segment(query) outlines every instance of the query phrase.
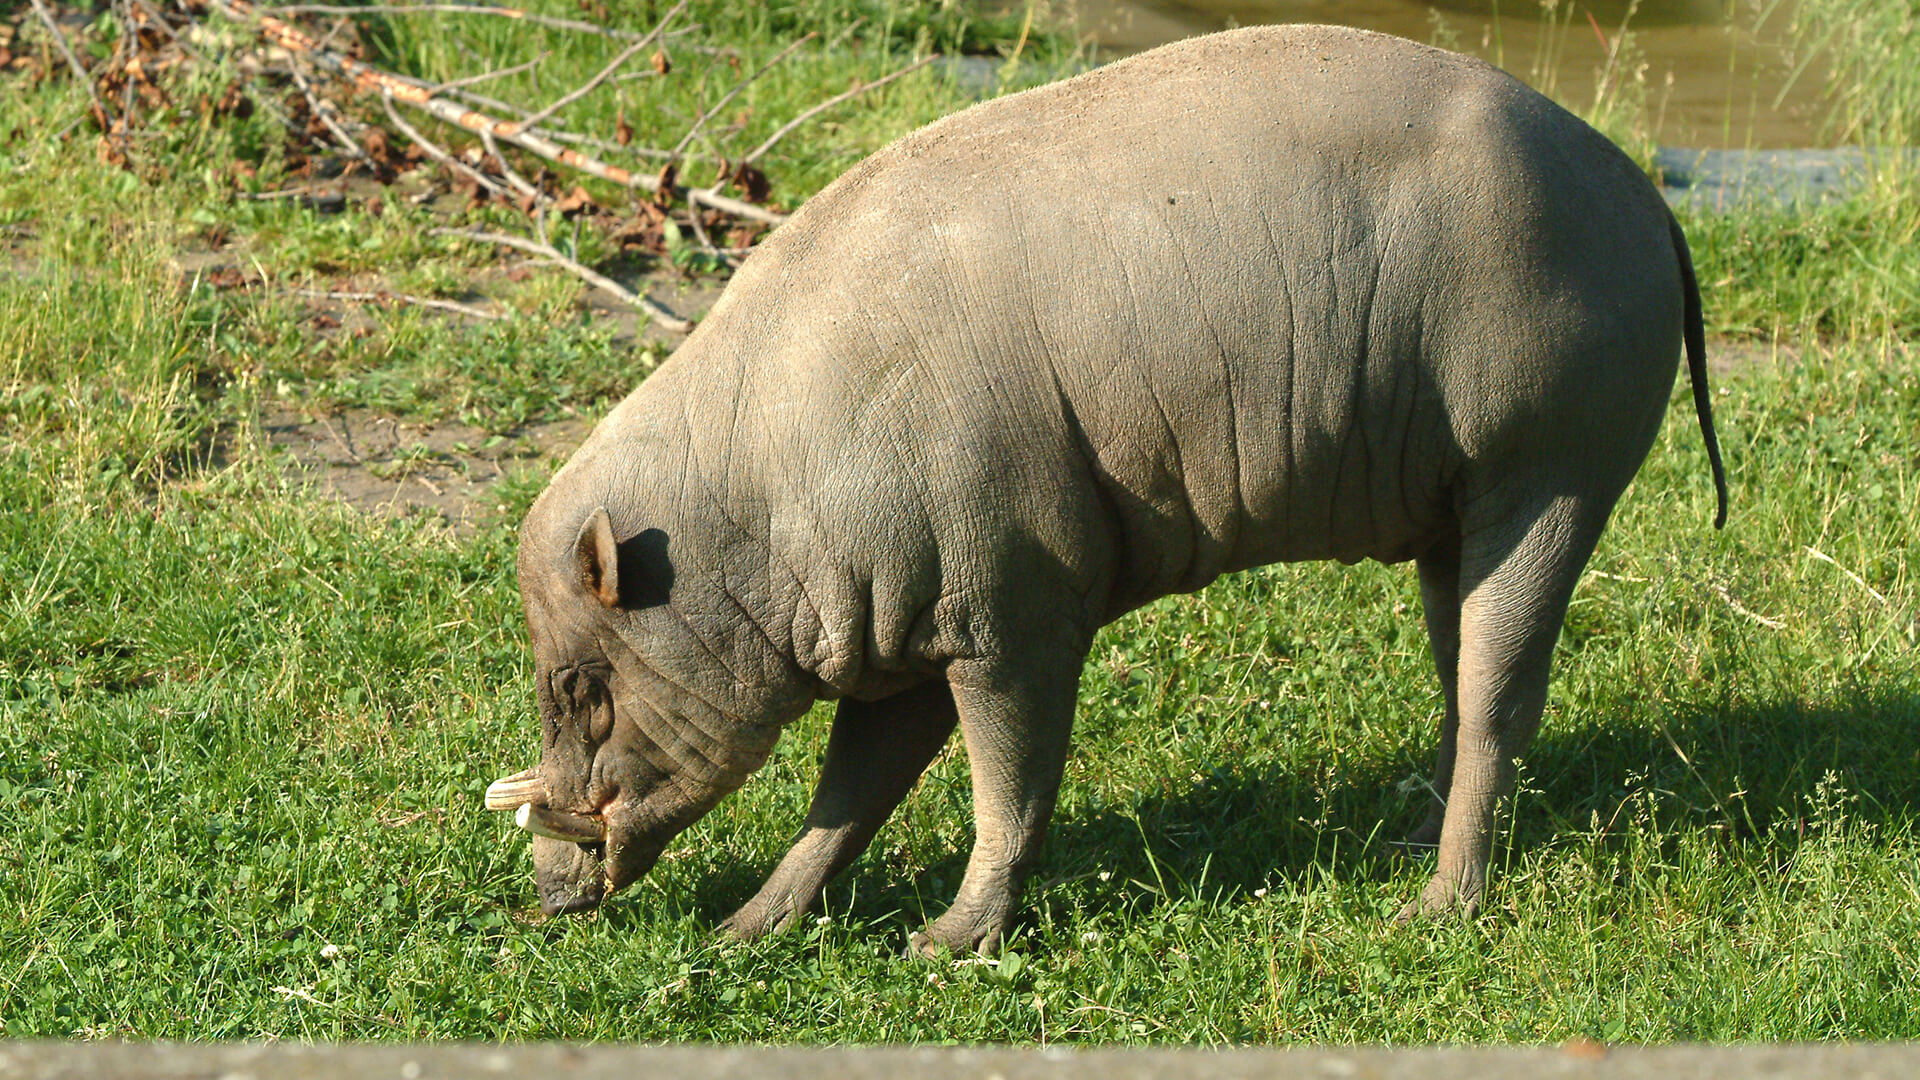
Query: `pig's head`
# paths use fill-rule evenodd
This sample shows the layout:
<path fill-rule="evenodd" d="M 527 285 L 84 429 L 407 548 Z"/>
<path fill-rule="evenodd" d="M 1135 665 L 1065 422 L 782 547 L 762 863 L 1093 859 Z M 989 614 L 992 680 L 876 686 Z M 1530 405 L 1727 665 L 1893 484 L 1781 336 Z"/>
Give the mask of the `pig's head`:
<path fill-rule="evenodd" d="M 713 588 L 676 571 L 665 532 L 620 521 L 599 506 L 570 510 L 557 500 L 542 497 L 523 526 L 517 572 L 532 641 L 543 750 L 537 767 L 499 781 L 488 792 L 489 808 L 516 811 L 516 820 L 531 833 L 540 904 L 549 914 L 586 909 L 648 872 L 670 840 L 703 815 L 764 762 L 791 710 L 770 703 L 785 696 L 740 683 L 743 672 L 768 672 L 765 663 L 739 663 L 738 620 L 721 593 L 719 618 L 712 617 Z"/>

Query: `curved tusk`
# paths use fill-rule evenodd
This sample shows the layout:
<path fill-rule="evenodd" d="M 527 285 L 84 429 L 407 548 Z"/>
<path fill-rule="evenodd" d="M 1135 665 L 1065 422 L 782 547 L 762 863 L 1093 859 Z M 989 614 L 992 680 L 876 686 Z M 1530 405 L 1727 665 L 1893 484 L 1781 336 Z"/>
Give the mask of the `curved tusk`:
<path fill-rule="evenodd" d="M 536 769 L 528 769 L 494 781 L 486 790 L 484 798 L 487 810 L 502 811 L 514 810 L 529 803 L 544 802 L 546 798 L 546 790 L 543 782 L 538 778 Z"/>
<path fill-rule="evenodd" d="M 594 817 L 553 810 L 546 807 L 527 803 L 519 806 L 515 815 L 515 821 L 518 826 L 536 835 L 576 843 L 594 843 L 606 840 L 606 829 L 604 821 Z"/>

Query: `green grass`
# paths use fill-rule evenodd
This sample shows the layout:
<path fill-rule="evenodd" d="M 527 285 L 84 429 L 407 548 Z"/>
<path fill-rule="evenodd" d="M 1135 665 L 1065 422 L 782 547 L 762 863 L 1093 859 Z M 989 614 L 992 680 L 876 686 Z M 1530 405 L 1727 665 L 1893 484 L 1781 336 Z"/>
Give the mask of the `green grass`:
<path fill-rule="evenodd" d="M 1896 203 L 1852 203 L 1799 218 L 1690 219 L 1709 313 L 1724 334 L 1790 335 L 1798 360 L 1720 380 L 1716 400 L 1735 491 L 1731 526 L 1714 534 L 1706 466 L 1684 390 L 1576 597 L 1488 911 L 1470 925 L 1389 925 L 1430 869 L 1389 845 L 1418 819 L 1439 708 L 1408 568 L 1308 566 L 1255 571 L 1130 616 L 1104 632 L 1084 675 L 1075 756 L 1023 924 L 999 966 L 901 961 L 904 935 L 951 898 L 971 830 L 964 755 L 944 756 L 861 862 L 830 891 L 827 919 L 763 943 L 718 943 L 715 923 L 752 892 L 798 824 L 826 737 L 824 713 L 798 723 L 761 775 L 683 838 L 651 876 L 592 917 L 537 920 L 525 842 L 478 794 L 536 752 L 529 665 L 512 579 L 513 525 L 544 477 L 522 474 L 499 492 L 509 511 L 462 539 L 420 522 L 363 517 L 297 487 L 257 439 L 261 408 L 352 404 L 500 427 L 605 408 L 655 361 L 573 314 L 571 287 L 539 277 L 501 294 L 533 317 L 511 327 L 468 327 L 396 312 L 364 339 L 321 335 L 285 296 L 182 285 L 165 261 L 217 226 L 276 275 L 327 274 L 409 263 L 421 282 L 464 280 L 472 257 L 422 234 L 425 217 L 336 218 L 212 197 L 203 170 L 260 137 L 238 120 L 167 152 L 187 166 L 140 176 L 94 164 L 90 147 L 23 138 L 0 148 L 0 221 L 30 232 L 0 276 L 0 1037 L 850 1040 L 1370 1043 L 1920 1038 L 1920 623 L 1914 447 L 1920 444 L 1920 361 L 1901 342 L 1917 318 Z M 57 130 L 79 103 L 58 80 L 28 94 L 0 82 L 0 129 Z M 793 146 L 825 173 L 860 141 Z"/>

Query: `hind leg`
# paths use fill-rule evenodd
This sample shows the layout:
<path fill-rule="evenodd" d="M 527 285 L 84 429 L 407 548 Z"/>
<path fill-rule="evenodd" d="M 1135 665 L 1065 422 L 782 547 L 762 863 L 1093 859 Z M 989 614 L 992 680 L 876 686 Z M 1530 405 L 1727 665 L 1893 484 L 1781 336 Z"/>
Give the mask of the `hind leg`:
<path fill-rule="evenodd" d="M 1428 810 L 1421 824 L 1404 841 L 1409 848 L 1420 849 L 1434 847 L 1440 838 L 1453 769 L 1459 721 L 1457 675 L 1460 646 L 1460 542 L 1456 536 L 1436 545 L 1417 559 L 1423 612 L 1432 655 L 1442 688 L 1444 711 L 1437 758 L 1429 788 Z"/>
<path fill-rule="evenodd" d="M 1496 830 L 1497 803 L 1513 791 L 1517 761 L 1530 745 L 1544 708 L 1551 657 L 1572 590 L 1605 524 L 1613 499 L 1574 494 L 1540 497 L 1518 510 L 1477 526 L 1469 520 L 1463 530 L 1459 576 L 1460 592 L 1457 679 L 1457 726 L 1441 824 L 1437 869 L 1418 899 L 1401 916 L 1470 914 L 1477 909 L 1485 886 Z"/>

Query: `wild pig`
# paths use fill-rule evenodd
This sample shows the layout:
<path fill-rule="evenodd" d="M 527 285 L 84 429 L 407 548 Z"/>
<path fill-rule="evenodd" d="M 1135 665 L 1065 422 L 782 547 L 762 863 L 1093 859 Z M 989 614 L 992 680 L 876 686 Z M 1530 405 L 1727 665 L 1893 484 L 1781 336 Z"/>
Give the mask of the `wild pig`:
<path fill-rule="evenodd" d="M 907 136 L 848 171 L 765 241 L 681 349 L 604 419 L 530 511 L 517 562 L 537 670 L 542 757 L 492 801 L 528 810 L 540 896 L 550 912 L 588 907 L 646 872 L 667 843 L 761 766 L 784 727 L 822 697 L 839 703 L 815 800 L 794 848 L 725 928 L 748 937 L 791 923 L 859 853 L 958 724 L 971 762 L 978 835 L 956 901 L 914 944 L 991 952 L 1006 933 L 1057 795 L 1083 662 L 1098 627 L 1159 596 L 1199 589 L 1223 573 L 1285 560 L 1414 560 L 1446 708 L 1430 817 L 1415 837 L 1439 841 L 1437 870 L 1408 913 L 1471 911 L 1483 891 L 1500 798 L 1541 717 L 1551 655 L 1573 585 L 1662 422 L 1683 342 L 1723 521 L 1726 493 L 1707 397 L 1699 296 L 1683 235 L 1655 189 L 1624 154 L 1576 118 L 1486 63 L 1391 37 L 1329 26 L 1249 28 L 1172 44 L 1063 82 L 976 106 Z"/>

